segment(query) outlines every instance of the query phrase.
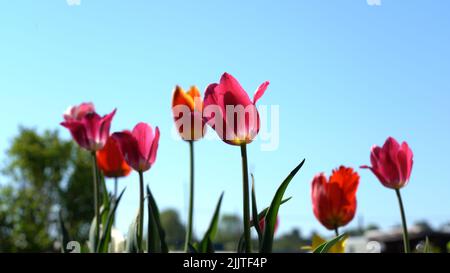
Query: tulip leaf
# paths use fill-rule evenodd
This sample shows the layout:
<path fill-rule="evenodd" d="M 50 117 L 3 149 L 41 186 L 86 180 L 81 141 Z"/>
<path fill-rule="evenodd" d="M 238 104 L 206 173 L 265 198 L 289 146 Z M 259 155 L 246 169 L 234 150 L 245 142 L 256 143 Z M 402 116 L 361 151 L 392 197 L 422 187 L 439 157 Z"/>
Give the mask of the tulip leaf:
<path fill-rule="evenodd" d="M 347 237 L 347 235 L 346 234 L 342 234 L 329 241 L 324 243 L 314 250 L 313 253 L 318 254 L 328 253 L 332 247 L 336 245 L 338 243 L 343 239 Z"/>
<path fill-rule="evenodd" d="M 240 238 L 238 242 L 238 247 L 237 252 L 240 253 L 245 253 L 245 240 L 244 233 Z"/>
<path fill-rule="evenodd" d="M 109 248 L 109 244 L 111 240 L 111 230 L 114 222 L 116 211 L 120 202 L 121 199 L 125 191 L 125 188 L 121 193 L 116 200 L 112 199 L 113 204 L 108 214 L 109 214 L 106 222 L 103 226 L 102 231 L 100 242 L 98 248 L 98 252 L 101 253 L 107 253 Z"/>
<path fill-rule="evenodd" d="M 161 224 L 159 210 L 155 200 L 150 190 L 149 186 L 147 186 L 148 208 L 149 223 L 148 224 L 148 239 L 147 237 L 148 251 L 150 253 L 168 253 L 169 251 L 167 244 L 165 240 L 165 232 Z"/>
<path fill-rule="evenodd" d="M 189 243 L 188 246 L 188 253 L 191 254 L 197 254 L 199 253 L 197 249 L 198 247 L 199 246 L 195 246 Z"/>
<path fill-rule="evenodd" d="M 102 203 L 103 211 L 106 213 L 102 213 L 101 221 L 101 225 L 104 226 L 105 226 L 108 219 L 109 213 L 111 206 L 111 205 L 114 201 L 113 198 L 110 198 L 106 185 L 104 177 L 100 174 L 99 175 L 99 180 L 102 187 L 101 186 L 102 199 Z"/>
<path fill-rule="evenodd" d="M 61 245 L 61 249 L 62 253 L 66 253 L 67 251 L 67 247 L 70 241 L 71 241 L 68 231 L 66 227 L 62 216 L 62 212 L 60 210 L 59 215 L 59 220 L 60 230 L 61 238 L 60 236 Z"/>
<path fill-rule="evenodd" d="M 95 216 L 93 220 L 92 220 L 89 232 L 88 247 L 90 252 L 93 253 L 94 253 L 97 247 L 96 229 L 96 218 Z"/>
<path fill-rule="evenodd" d="M 214 214 L 209 227 L 198 247 L 199 252 L 204 253 L 214 253 L 213 241 L 216 235 L 218 228 L 218 226 L 220 211 L 221 206 L 224 195 L 224 193 L 222 193 L 217 204 Z"/>
<path fill-rule="evenodd" d="M 244 234 L 243 233 L 238 243 L 238 248 L 237 252 L 240 253 L 244 253 L 245 247 L 244 241 L 245 242 L 244 238 Z M 260 219 L 264 218 L 266 215 L 269 209 L 270 208 L 266 208 L 258 214 L 257 218 Z M 279 204 L 282 205 L 286 203 L 292 199 L 292 197 L 290 197 L 284 200 Z M 252 220 L 250 224 L 251 227 L 255 227 L 255 221 Z M 258 224 L 259 226 L 259 223 Z"/>
<path fill-rule="evenodd" d="M 290 174 L 284 181 L 281 185 L 277 191 L 271 204 L 265 216 L 265 227 L 262 244 L 260 250 L 261 253 L 271 253 L 272 251 L 273 242 L 275 227 L 280 206 L 283 199 L 284 194 L 288 186 L 294 177 L 302 167 L 305 162 L 305 158 Z M 256 225 L 259 223 L 253 223 Z"/>
<path fill-rule="evenodd" d="M 423 248 L 423 253 L 433 253 L 432 249 L 431 244 L 428 237 L 426 237 L 425 242 Z"/>
<path fill-rule="evenodd" d="M 134 219 L 129 228 L 127 236 L 126 245 L 126 252 L 129 253 L 138 253 L 140 249 L 139 249 L 137 237 L 137 231 L 139 219 L 139 209 Z"/>
<path fill-rule="evenodd" d="M 262 232 L 259 225 L 259 222 L 261 218 L 259 217 L 258 212 L 257 205 L 255 187 L 255 181 L 254 176 L 255 175 L 251 174 L 252 182 L 252 213 L 253 223 L 257 223 L 252 226 L 254 226 L 258 236 L 258 240 L 259 244 L 260 245 L 262 241 Z"/>

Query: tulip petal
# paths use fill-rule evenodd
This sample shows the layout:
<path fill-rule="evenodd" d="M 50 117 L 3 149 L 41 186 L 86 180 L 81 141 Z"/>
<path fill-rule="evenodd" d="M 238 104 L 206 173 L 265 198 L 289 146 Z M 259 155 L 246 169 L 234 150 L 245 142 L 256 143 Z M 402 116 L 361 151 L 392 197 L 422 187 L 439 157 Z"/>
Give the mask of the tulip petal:
<path fill-rule="evenodd" d="M 156 160 L 157 153 L 159 145 L 160 133 L 160 131 L 158 127 L 156 127 L 155 131 L 155 135 L 153 139 L 151 147 L 148 155 L 147 160 L 152 166 Z"/>
<path fill-rule="evenodd" d="M 91 147 L 90 148 L 90 143 L 87 134 L 86 129 L 83 123 L 78 121 L 65 121 L 67 122 L 62 122 L 61 125 L 69 130 L 72 136 L 72 137 L 79 146 L 85 149 L 89 150 Z"/>
<path fill-rule="evenodd" d="M 270 81 L 267 81 L 262 84 L 261 84 L 255 93 L 253 100 L 253 104 L 256 104 L 259 99 L 263 96 L 266 90 L 270 83 L 268 82 Z"/>
<path fill-rule="evenodd" d="M 133 137 L 135 138 L 138 144 L 139 151 L 141 159 L 142 158 L 147 159 L 150 152 L 153 141 L 154 136 L 152 128 L 147 124 L 142 122 L 137 124 L 134 128 L 132 132 Z"/>
<path fill-rule="evenodd" d="M 131 132 L 127 131 L 115 133 L 112 136 L 117 142 L 123 156 L 128 165 L 132 167 L 135 171 L 140 171 L 140 165 L 141 157 L 139 153 L 139 149 L 137 141 Z"/>
<path fill-rule="evenodd" d="M 194 111 L 194 101 L 193 97 L 192 97 L 184 91 L 181 87 L 177 85 L 173 94 L 172 104 L 172 108 L 173 107 L 180 105 L 185 105 L 189 107 L 191 111 Z"/>
<path fill-rule="evenodd" d="M 216 89 L 221 94 L 227 95 L 227 98 L 224 98 L 225 102 L 224 105 L 242 105 L 245 107 L 252 103 L 248 95 L 237 80 L 231 75 L 227 73 L 224 73 L 221 78 L 220 83 Z"/>
<path fill-rule="evenodd" d="M 117 109 L 114 109 L 111 113 L 105 116 L 100 120 L 100 123 L 99 128 L 100 126 L 99 133 L 99 143 L 100 141 L 102 148 L 106 143 L 107 139 L 109 138 L 111 125 L 113 119 L 116 113 Z"/>

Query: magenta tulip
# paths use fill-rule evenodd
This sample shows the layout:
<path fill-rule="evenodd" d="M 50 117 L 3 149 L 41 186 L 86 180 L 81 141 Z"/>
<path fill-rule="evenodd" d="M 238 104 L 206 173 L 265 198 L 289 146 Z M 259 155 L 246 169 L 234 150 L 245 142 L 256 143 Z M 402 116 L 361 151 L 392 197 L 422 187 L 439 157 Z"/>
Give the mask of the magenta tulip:
<path fill-rule="evenodd" d="M 404 249 L 406 254 L 411 251 L 409 240 L 406 216 L 400 189 L 404 187 L 409 181 L 413 165 L 413 153 L 406 142 L 404 142 L 400 145 L 394 138 L 389 137 L 386 141 L 383 147 L 373 146 L 370 157 L 372 166 L 362 166 L 362 168 L 370 169 L 383 185 L 388 188 L 395 190 L 399 204 L 403 230 Z"/>
<path fill-rule="evenodd" d="M 235 78 L 227 73 L 223 73 L 219 84 L 215 83 L 209 85 L 205 93 L 204 106 L 204 116 L 209 125 L 214 129 L 223 141 L 231 145 L 235 145 L 239 146 L 243 144 L 247 144 L 252 142 L 259 132 L 260 128 L 260 120 L 258 111 L 255 105 L 258 100 L 263 96 L 269 84 L 268 80 L 260 85 L 255 94 L 252 101 L 246 92 Z"/>
<path fill-rule="evenodd" d="M 103 148 L 106 143 L 110 133 L 110 129 L 112 120 L 116 112 L 116 110 L 107 115 L 103 117 L 99 116 L 96 112 L 90 112 L 83 109 L 82 111 L 78 110 L 74 110 L 74 116 L 68 116 L 64 115 L 65 121 L 60 124 L 69 130 L 74 140 L 83 148 L 87 150 L 95 152 Z"/>
<path fill-rule="evenodd" d="M 142 172 L 149 170 L 154 163 L 156 159 L 160 135 L 159 127 L 156 127 L 155 134 L 149 125 L 145 123 L 138 123 L 135 127 L 132 132 L 126 131 L 112 134 L 119 144 L 120 149 L 126 161 L 135 171 Z"/>
<path fill-rule="evenodd" d="M 384 186 L 393 189 L 399 189 L 405 186 L 409 181 L 413 165 L 413 153 L 406 142 L 404 142 L 400 145 L 393 137 L 389 137 L 386 141 L 383 147 L 373 146 L 370 157 L 372 166 L 363 166 L 361 167 L 370 169 Z"/>
<path fill-rule="evenodd" d="M 143 123 L 139 123 L 134 128 L 132 132 L 126 131 L 115 133 L 111 136 L 117 141 L 120 150 L 127 164 L 139 173 L 139 178 L 140 190 L 138 224 L 136 232 L 138 248 L 138 252 L 144 252 L 143 241 L 143 232 L 144 210 L 144 177 L 143 173 L 152 167 L 156 160 L 160 136 L 159 127 L 156 127 L 155 134 L 150 125 Z"/>

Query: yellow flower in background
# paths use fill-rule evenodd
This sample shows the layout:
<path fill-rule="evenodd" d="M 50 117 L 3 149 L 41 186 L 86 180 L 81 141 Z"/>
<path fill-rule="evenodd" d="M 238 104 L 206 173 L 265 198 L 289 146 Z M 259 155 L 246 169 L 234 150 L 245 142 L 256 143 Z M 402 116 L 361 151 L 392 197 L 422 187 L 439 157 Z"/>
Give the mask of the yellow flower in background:
<path fill-rule="evenodd" d="M 318 247 L 327 242 L 328 241 L 318 235 L 314 234 L 312 238 L 312 246 L 305 247 L 302 249 L 313 251 L 317 249 Z M 341 240 L 337 243 L 337 244 L 330 248 L 331 249 L 327 252 L 330 253 L 345 253 L 345 245 L 348 238 L 348 236 L 346 236 Z"/>

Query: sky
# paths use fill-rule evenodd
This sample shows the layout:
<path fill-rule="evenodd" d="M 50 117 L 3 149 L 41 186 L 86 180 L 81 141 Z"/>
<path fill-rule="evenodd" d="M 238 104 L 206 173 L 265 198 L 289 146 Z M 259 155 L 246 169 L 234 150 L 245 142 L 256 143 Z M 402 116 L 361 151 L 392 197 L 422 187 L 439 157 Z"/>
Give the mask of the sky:
<path fill-rule="evenodd" d="M 70 139 L 69 133 L 59 126 L 64 110 L 70 105 L 88 101 L 94 102 L 99 113 L 105 114 L 117 108 L 111 131 L 131 129 L 141 120 L 161 129 L 161 140 L 156 164 L 145 175 L 161 210 L 172 208 L 179 210 L 184 221 L 187 215 L 189 167 L 189 146 L 172 135 L 173 121 L 170 107 L 173 88 L 177 84 L 186 88 L 195 84 L 203 91 L 209 83 L 217 82 L 224 71 L 234 75 L 251 96 L 262 81 L 270 80 L 270 86 L 258 105 L 279 108 L 279 146 L 271 152 L 261 149 L 262 140 L 257 140 L 248 146 L 250 170 L 255 174 L 259 208 L 269 205 L 277 188 L 293 168 L 306 157 L 306 163 L 287 189 L 286 195 L 294 198 L 281 208 L 279 235 L 297 227 L 307 234 L 314 230 L 332 236 L 314 217 L 310 195 L 312 178 L 321 171 L 330 174 L 333 169 L 343 165 L 355 168 L 361 176 L 356 219 L 347 227 L 375 223 L 386 229 L 401 223 L 395 192 L 382 187 L 372 173 L 358 167 L 368 163 L 372 144 L 382 145 L 389 135 L 408 142 L 414 153 L 414 167 L 409 185 L 402 190 L 408 222 L 427 220 L 436 227 L 450 221 L 450 171 L 450 106 L 450 32 L 449 1 L 363 0 L 343 1 L 194 0 L 190 1 L 57 0 L 49 1 L 0 1 L 0 163 L 6 163 L 5 151 L 21 125 L 38 129 L 58 129 L 63 138 Z M 224 191 L 223 212 L 241 214 L 242 196 L 240 149 L 226 144 L 214 137 L 216 133 L 210 128 L 207 139 L 196 143 L 196 174 L 195 231 L 199 237 L 207 228 L 219 195 Z M 118 211 L 118 228 L 126 232 L 138 207 L 138 175 L 134 173 L 120 182 L 120 187 L 128 187 Z"/>

